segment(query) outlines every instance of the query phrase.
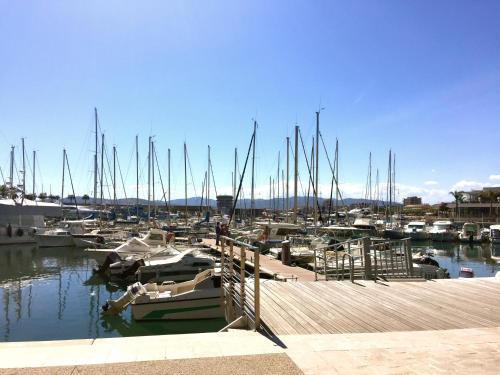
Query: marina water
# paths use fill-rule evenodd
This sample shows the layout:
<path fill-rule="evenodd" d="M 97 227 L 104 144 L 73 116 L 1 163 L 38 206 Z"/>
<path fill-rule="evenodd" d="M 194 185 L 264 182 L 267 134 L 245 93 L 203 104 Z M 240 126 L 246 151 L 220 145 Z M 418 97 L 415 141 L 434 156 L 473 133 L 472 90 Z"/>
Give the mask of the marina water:
<path fill-rule="evenodd" d="M 108 282 L 92 274 L 93 262 L 81 250 L 68 248 L 47 248 L 39 249 L 33 246 L 0 248 L 0 341 L 18 341 L 97 338 L 110 337 L 204 332 L 218 331 L 227 323 L 222 319 L 191 321 L 175 321 L 137 322 L 132 319 L 130 309 L 125 310 L 121 315 L 103 317 L 100 312 L 101 306 L 107 299 L 119 297 L 126 288 L 126 284 L 120 285 Z M 493 276 L 500 270 L 500 265 L 493 257 L 500 257 L 500 248 L 494 248 L 490 244 L 476 245 L 422 242 L 412 244 L 413 250 L 431 252 L 440 265 L 448 269 L 451 278 L 457 278 L 461 267 L 473 268 L 476 277 Z"/>

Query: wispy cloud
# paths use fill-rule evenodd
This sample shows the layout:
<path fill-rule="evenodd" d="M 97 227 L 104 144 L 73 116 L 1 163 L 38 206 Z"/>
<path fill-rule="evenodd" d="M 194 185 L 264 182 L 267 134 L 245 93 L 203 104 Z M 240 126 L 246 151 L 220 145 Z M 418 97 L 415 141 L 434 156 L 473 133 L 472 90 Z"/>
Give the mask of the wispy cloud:
<path fill-rule="evenodd" d="M 498 175 L 490 175 L 489 178 L 490 180 L 495 181 L 500 181 L 500 174 L 496 174 Z"/>
<path fill-rule="evenodd" d="M 438 182 L 431 180 L 427 181 L 426 182 L 425 180 L 424 185 L 430 186 L 431 185 L 438 185 Z"/>

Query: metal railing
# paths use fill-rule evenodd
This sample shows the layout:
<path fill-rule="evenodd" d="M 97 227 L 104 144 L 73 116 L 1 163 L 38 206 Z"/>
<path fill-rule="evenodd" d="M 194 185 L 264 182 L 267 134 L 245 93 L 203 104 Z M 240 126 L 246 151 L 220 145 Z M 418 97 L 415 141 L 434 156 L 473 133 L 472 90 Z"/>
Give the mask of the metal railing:
<path fill-rule="evenodd" d="M 385 279 L 398 278 L 414 278 L 413 269 L 412 256 L 410 238 L 395 241 L 381 240 L 373 240 L 368 237 L 360 238 L 313 249 L 314 253 L 314 257 L 313 270 L 315 274 L 315 280 L 319 280 L 319 275 L 323 275 L 324 280 L 344 280 L 346 275 L 345 262 L 347 257 L 349 262 L 349 275 L 351 282 L 355 278 L 359 278 L 367 280 L 376 280 L 380 277 Z"/>
<path fill-rule="evenodd" d="M 233 239 L 229 237 L 221 236 L 221 276 L 222 282 L 221 295 L 224 305 L 226 320 L 230 323 L 241 316 L 246 317 L 248 322 L 253 329 L 257 330 L 261 328 L 260 311 L 260 253 L 258 248 L 243 242 Z M 246 270 L 246 264 L 247 258 L 246 249 L 253 251 L 253 273 Z M 235 252 L 234 245 L 238 245 L 239 251 Z"/>

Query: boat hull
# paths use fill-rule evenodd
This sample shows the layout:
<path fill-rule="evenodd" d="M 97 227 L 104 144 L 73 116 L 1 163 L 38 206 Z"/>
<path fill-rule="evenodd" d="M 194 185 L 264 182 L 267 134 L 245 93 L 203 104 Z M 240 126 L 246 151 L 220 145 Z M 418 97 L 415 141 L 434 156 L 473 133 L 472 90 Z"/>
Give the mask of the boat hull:
<path fill-rule="evenodd" d="M 161 302 L 153 302 L 136 304 L 132 303 L 132 317 L 136 320 L 191 320 L 221 318 L 225 316 L 221 305 L 220 288 L 215 288 L 210 294 L 212 295 L 202 298 L 197 298 L 181 300 L 165 300 Z"/>
<path fill-rule="evenodd" d="M 431 233 L 430 237 L 432 241 L 443 242 L 452 242 L 457 240 L 458 238 L 457 234 L 452 232 L 434 232 L 436 233 Z"/>
<path fill-rule="evenodd" d="M 71 247 L 75 246 L 75 244 L 72 236 L 51 235 L 39 234 L 40 235 L 35 235 L 37 243 L 39 247 Z"/>
<path fill-rule="evenodd" d="M 430 238 L 429 233 L 422 231 L 418 231 L 420 232 L 405 232 L 405 236 L 410 238 L 412 240 L 424 241 L 429 239 Z"/>

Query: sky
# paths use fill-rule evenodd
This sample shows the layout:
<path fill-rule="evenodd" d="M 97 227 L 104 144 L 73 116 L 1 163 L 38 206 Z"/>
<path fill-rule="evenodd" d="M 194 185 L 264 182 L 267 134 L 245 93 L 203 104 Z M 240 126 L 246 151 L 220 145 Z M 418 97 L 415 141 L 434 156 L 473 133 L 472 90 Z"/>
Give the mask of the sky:
<path fill-rule="evenodd" d="M 286 136 L 293 142 L 294 126 L 299 125 L 308 155 L 315 132 L 315 112 L 320 110 L 320 131 L 332 161 L 337 138 L 339 142 L 339 185 L 344 197 L 364 197 L 371 151 L 373 185 L 378 168 L 381 195 L 385 197 L 389 149 L 396 154 L 396 187 L 398 199 L 417 194 L 430 203 L 453 200 L 448 191 L 500 185 L 500 3 L 496 1 L 292 1 L 56 1 L 0 1 L 0 166 L 5 179 L 8 175 L 10 146 L 16 146 L 16 178 L 22 168 L 20 145 L 24 136 L 28 161 L 26 184 L 32 191 L 32 151 L 37 150 L 36 190 L 61 194 L 62 150 L 66 149 L 76 195 L 93 193 L 94 107 L 98 110 L 100 130 L 104 133 L 109 166 L 105 158 L 104 197 L 111 195 L 112 146 L 116 146 L 123 179 L 117 178 L 118 196 L 135 196 L 135 136 L 139 135 L 140 196 L 146 197 L 148 136 L 154 137 L 163 184 L 167 184 L 167 148 L 171 149 L 171 199 L 184 197 L 183 142 L 187 144 L 190 166 L 188 170 L 188 196 L 200 195 L 210 144 L 215 183 L 210 194 L 231 193 L 231 175 L 234 163 L 234 148 L 238 149 L 240 171 L 243 167 L 253 128 L 253 120 L 257 121 L 255 172 L 257 198 L 269 197 L 269 178 L 277 180 L 279 153 L 281 170 L 285 168 Z M 325 152 L 320 144 L 319 169 L 320 196 L 329 197 L 331 174 Z M 299 151 L 300 195 L 307 190 L 308 175 L 301 145 Z M 245 175 L 243 194 L 249 198 L 250 174 Z M 156 198 L 162 190 L 157 173 L 155 180 Z M 72 188 L 66 179 L 65 196 Z"/>

